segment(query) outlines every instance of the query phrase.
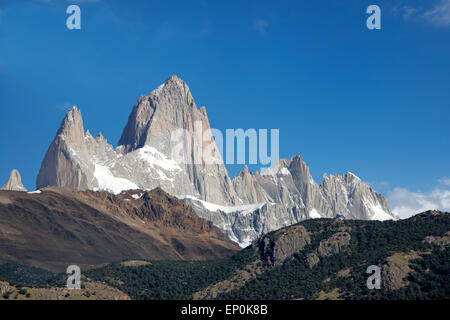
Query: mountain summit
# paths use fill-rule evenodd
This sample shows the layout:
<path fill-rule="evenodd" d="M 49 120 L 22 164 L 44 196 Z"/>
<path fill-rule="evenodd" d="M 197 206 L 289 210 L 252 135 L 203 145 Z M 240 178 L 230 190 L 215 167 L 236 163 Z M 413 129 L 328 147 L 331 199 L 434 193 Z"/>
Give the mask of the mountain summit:
<path fill-rule="evenodd" d="M 59 186 L 74 190 L 83 190 L 88 188 L 91 177 L 92 166 L 88 165 L 90 157 L 87 148 L 86 141 L 87 135 L 85 135 L 81 113 L 75 105 L 66 115 L 62 122 L 55 138 L 51 144 L 43 160 L 37 179 L 37 190 L 47 186 Z M 81 168 L 82 164 L 88 167 Z"/>
<path fill-rule="evenodd" d="M 73 190 L 104 190 L 116 194 L 125 190 L 136 189 L 151 190 L 158 187 L 188 203 L 199 216 L 211 221 L 242 246 L 246 246 L 254 239 L 267 232 L 311 218 L 343 216 L 350 219 L 383 220 L 394 218 L 384 197 L 376 192 L 352 173 L 341 175 L 324 175 L 323 183 L 319 185 L 313 180 L 308 167 L 301 156 L 296 155 L 289 159 L 280 159 L 277 166 L 262 173 L 252 173 L 246 168 L 233 179 L 229 178 L 225 165 L 212 135 L 203 135 L 211 129 L 205 107 L 198 109 L 187 84 L 176 76 L 171 76 L 161 85 L 147 95 L 141 95 L 133 107 L 116 149 L 101 135 L 94 139 L 89 132 L 85 132 L 80 111 L 75 106 L 68 112 L 46 154 L 37 179 L 37 187 L 58 186 Z M 198 159 L 197 149 L 206 150 L 216 156 L 217 160 L 214 164 L 206 163 L 204 159 Z M 171 155 L 181 144 L 185 162 L 176 161 Z M 173 140 L 173 133 L 180 130 L 187 135 L 180 140 Z"/>
<path fill-rule="evenodd" d="M 21 176 L 18 170 L 14 169 L 10 172 L 10 176 L 8 182 L 3 186 L 1 190 L 16 191 L 22 191 L 26 192 L 27 190 L 23 185 L 22 183 Z"/>
<path fill-rule="evenodd" d="M 139 150 L 156 150 L 164 158 L 173 161 L 172 154 L 179 141 L 173 141 L 172 134 L 180 130 L 186 133 L 188 141 L 183 141 L 183 150 L 186 157 L 184 163 L 178 163 L 178 168 L 183 174 L 182 182 L 191 187 L 174 186 L 167 190 L 173 194 L 199 196 L 202 200 L 233 205 L 238 203 L 238 198 L 233 189 L 232 184 L 215 142 L 212 136 L 205 138 L 203 133 L 210 132 L 210 126 L 205 108 L 198 109 L 187 84 L 176 76 L 171 76 L 161 85 L 146 96 L 142 94 L 134 106 L 118 144 L 118 150 L 127 154 Z M 195 149 L 200 148 L 204 150 L 208 147 L 211 153 L 217 155 L 218 165 L 207 164 L 201 159 L 197 159 Z M 168 173 L 164 172 L 162 178 Z"/>
<path fill-rule="evenodd" d="M 161 85 L 146 96 L 142 95 L 135 104 L 119 141 L 118 145 L 124 147 L 125 152 L 131 152 L 146 145 L 150 145 L 154 140 L 161 139 L 161 134 L 167 134 L 169 129 L 178 128 L 186 128 L 191 122 L 192 118 L 201 120 L 200 116 L 189 88 L 185 82 L 176 76 L 171 76 Z M 163 137 L 167 140 L 163 141 L 161 151 L 166 151 L 170 146 L 170 134 Z M 161 132 L 163 128 L 165 132 Z M 163 121 L 161 124 L 157 123 Z"/>

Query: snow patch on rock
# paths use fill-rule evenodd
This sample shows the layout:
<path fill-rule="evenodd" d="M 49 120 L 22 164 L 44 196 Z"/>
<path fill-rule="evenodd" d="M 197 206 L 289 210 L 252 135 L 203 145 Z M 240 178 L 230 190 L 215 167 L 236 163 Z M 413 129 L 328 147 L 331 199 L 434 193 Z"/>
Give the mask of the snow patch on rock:
<path fill-rule="evenodd" d="M 373 212 L 373 216 L 369 219 L 372 220 L 376 220 L 381 221 L 392 220 L 395 218 L 390 214 L 388 213 L 378 204 L 374 205 L 370 205 L 368 206 L 369 210 Z"/>
<path fill-rule="evenodd" d="M 215 212 L 220 211 L 228 214 L 233 213 L 237 213 L 241 215 L 247 215 L 257 210 L 262 208 L 266 203 L 261 203 L 245 205 L 230 206 L 226 206 L 213 203 L 204 201 L 194 197 L 187 195 L 183 196 L 178 196 L 179 199 L 182 200 L 187 198 L 198 202 L 202 204 L 204 208 L 211 212 Z"/>
<path fill-rule="evenodd" d="M 150 146 L 144 146 L 138 150 L 138 157 L 148 163 L 150 167 L 156 166 L 161 168 L 167 171 L 181 171 L 181 168 L 174 159 L 167 158 L 165 155 L 160 152 L 155 148 Z"/>
<path fill-rule="evenodd" d="M 95 164 L 94 176 L 98 183 L 98 190 L 104 190 L 110 192 L 114 194 L 118 194 L 122 192 L 122 191 L 140 189 L 137 185 L 127 179 L 116 177 L 112 174 L 109 168 L 105 166 L 99 164 Z"/>
<path fill-rule="evenodd" d="M 322 218 L 322 217 L 319 213 L 314 207 L 309 213 L 309 217 L 312 219 Z"/>

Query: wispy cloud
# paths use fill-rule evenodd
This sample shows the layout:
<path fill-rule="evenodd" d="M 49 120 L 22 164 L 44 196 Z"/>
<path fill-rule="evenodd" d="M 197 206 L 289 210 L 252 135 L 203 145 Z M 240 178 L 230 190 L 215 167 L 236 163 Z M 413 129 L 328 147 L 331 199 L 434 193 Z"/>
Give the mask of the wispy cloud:
<path fill-rule="evenodd" d="M 414 7 L 407 5 L 398 5 L 392 8 L 394 16 L 401 16 L 405 20 L 412 20 L 421 21 L 432 25 L 436 27 L 441 27 L 443 28 L 450 27 L 450 0 L 439 0 L 434 2 L 432 6 L 428 8 Z"/>
<path fill-rule="evenodd" d="M 267 34 L 267 29 L 269 25 L 268 21 L 263 19 L 257 18 L 255 19 L 253 19 L 253 29 L 262 34 L 265 35 Z"/>
<path fill-rule="evenodd" d="M 417 14 L 420 10 L 420 9 L 412 7 L 407 6 L 403 6 L 405 7 L 402 7 L 402 11 L 401 13 L 403 18 L 406 20 L 410 19 L 412 17 Z"/>
<path fill-rule="evenodd" d="M 366 183 L 370 185 L 370 186 L 376 188 L 374 187 L 379 187 L 379 186 L 383 187 L 387 187 L 391 184 L 389 183 L 391 182 L 384 180 L 380 181 L 366 181 Z"/>
<path fill-rule="evenodd" d="M 439 180 L 440 183 L 445 185 L 445 187 L 438 186 L 433 191 L 426 193 L 418 191 L 415 193 L 403 188 L 396 188 L 389 193 L 388 196 L 389 203 L 393 212 L 403 218 L 407 218 L 413 215 L 429 210 L 433 210 L 450 211 L 450 188 L 446 188 L 450 185 L 450 179 L 445 178 Z"/>
<path fill-rule="evenodd" d="M 423 17 L 430 23 L 436 26 L 441 27 L 450 27 L 450 0 L 441 0 L 440 2 L 431 9 L 424 12 Z"/>

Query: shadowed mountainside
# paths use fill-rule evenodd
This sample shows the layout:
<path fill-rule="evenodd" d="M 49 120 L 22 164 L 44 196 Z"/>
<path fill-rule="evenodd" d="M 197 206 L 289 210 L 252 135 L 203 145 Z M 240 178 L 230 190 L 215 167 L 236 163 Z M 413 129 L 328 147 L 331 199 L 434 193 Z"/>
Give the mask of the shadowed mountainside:
<path fill-rule="evenodd" d="M 118 195 L 113 195 L 107 192 L 71 192 L 59 188 L 51 187 L 32 194 L 22 192 L 0 191 L 0 263 L 11 262 L 27 264 L 53 271 L 63 272 L 71 264 L 79 265 L 83 269 L 95 267 L 116 261 L 133 258 L 159 260 L 199 260 L 226 257 L 238 251 L 239 247 L 225 236 L 222 232 L 211 223 L 198 217 L 186 204 L 159 189 L 148 192 L 138 190 L 124 192 Z"/>

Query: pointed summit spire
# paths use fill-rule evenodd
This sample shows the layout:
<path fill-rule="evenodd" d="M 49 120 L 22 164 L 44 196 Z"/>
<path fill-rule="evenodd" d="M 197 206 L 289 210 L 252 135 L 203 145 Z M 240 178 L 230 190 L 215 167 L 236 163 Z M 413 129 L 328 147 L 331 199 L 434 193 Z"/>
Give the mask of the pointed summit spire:
<path fill-rule="evenodd" d="M 17 169 L 13 169 L 10 174 L 9 180 L 8 181 L 3 187 L 1 190 L 18 191 L 22 191 L 26 192 L 27 190 L 23 185 L 21 180 L 21 176 Z"/>
<path fill-rule="evenodd" d="M 54 139 L 48 149 L 43 161 L 42 161 L 40 170 L 36 180 L 36 188 L 41 189 L 48 186 L 60 186 L 73 190 L 82 189 L 85 184 L 86 174 L 79 171 L 80 163 L 76 162 L 87 157 L 87 147 L 86 143 L 91 141 L 85 138 L 91 136 L 85 134 L 81 112 L 75 105 L 66 114 Z"/>
<path fill-rule="evenodd" d="M 190 89 L 186 82 L 177 76 L 176 75 L 172 75 L 167 79 L 166 80 L 162 86 L 163 86 L 163 91 L 170 95 L 175 96 L 177 96 L 183 99 L 187 104 L 191 106 L 195 106 L 194 100 L 191 94 Z"/>
<path fill-rule="evenodd" d="M 62 122 L 57 134 L 62 136 L 66 139 L 72 144 L 76 146 L 80 146 L 83 142 L 85 136 L 84 127 L 82 116 L 80 110 L 74 105 L 67 113 Z"/>
<path fill-rule="evenodd" d="M 182 85 L 186 85 L 186 84 L 182 79 L 175 75 L 171 75 L 165 80 L 164 84 L 168 85 L 169 84 L 174 84 L 182 86 Z"/>
<path fill-rule="evenodd" d="M 80 125 L 83 126 L 83 122 L 80 110 L 75 106 L 73 106 L 67 113 L 62 122 L 60 127 L 60 131 L 62 131 L 68 128 L 79 127 Z"/>
<path fill-rule="evenodd" d="M 150 138 L 152 131 L 164 131 L 166 138 L 170 139 L 166 132 L 172 132 L 172 129 L 184 129 L 192 127 L 185 115 L 190 113 L 195 110 L 195 120 L 200 120 L 206 117 L 206 110 L 200 112 L 198 111 L 188 85 L 176 75 L 172 75 L 166 79 L 164 83 L 155 89 L 147 96 L 140 96 L 133 108 L 118 144 L 120 146 L 124 146 L 124 151 L 129 152 L 138 149 L 149 143 Z M 167 149 L 170 145 L 170 141 L 163 146 Z M 165 127 L 161 127 L 164 123 Z"/>

